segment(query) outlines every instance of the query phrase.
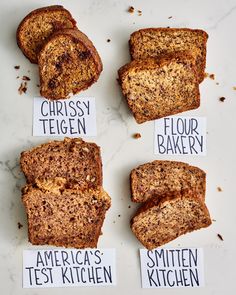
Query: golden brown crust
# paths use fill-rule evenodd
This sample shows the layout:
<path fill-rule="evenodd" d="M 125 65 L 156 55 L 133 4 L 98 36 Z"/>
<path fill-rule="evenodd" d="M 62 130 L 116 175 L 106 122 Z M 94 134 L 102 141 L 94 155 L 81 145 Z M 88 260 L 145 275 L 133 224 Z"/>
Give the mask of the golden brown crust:
<path fill-rule="evenodd" d="M 24 18 L 20 23 L 17 29 L 16 35 L 17 43 L 19 47 L 22 51 L 25 56 L 33 63 L 38 63 L 37 56 L 33 56 L 25 46 L 24 41 L 24 36 L 22 36 L 22 32 L 23 32 L 25 28 L 25 24 L 33 18 L 37 16 L 53 13 L 51 12 L 61 12 L 66 14 L 68 18 L 68 22 L 71 24 L 71 28 L 76 27 L 76 22 L 73 18 L 69 11 L 65 9 L 62 5 L 51 5 L 53 6 L 43 7 L 34 10 L 24 17 Z M 63 23 L 61 23 L 57 21 L 57 26 L 54 30 L 55 32 L 55 30 L 63 28 Z M 38 47 L 38 50 L 37 55 L 43 44 L 46 40 L 43 40 L 45 41 Z"/>
<path fill-rule="evenodd" d="M 39 54 L 39 69 L 41 85 L 40 91 L 42 96 L 52 100 L 68 98 L 69 94 L 70 94 L 68 90 L 65 90 L 62 95 L 60 90 L 57 94 L 56 88 L 60 89 L 62 87 L 58 81 L 59 86 L 55 86 L 55 90 L 50 88 L 45 80 L 45 73 L 43 72 L 45 68 L 46 58 L 48 48 L 55 42 L 61 38 L 68 38 L 69 41 L 70 39 L 76 48 L 76 44 L 80 44 L 84 47 L 86 51 L 86 55 L 89 59 L 88 63 L 94 62 L 94 69 L 91 77 L 86 79 L 82 86 L 75 87 L 71 86 L 71 92 L 75 94 L 90 87 L 91 85 L 97 81 L 103 68 L 102 62 L 100 57 L 96 49 L 93 44 L 84 33 L 76 29 L 64 29 L 59 31 L 58 31 L 51 35 L 47 42 L 43 47 Z M 57 74 L 49 73 L 48 72 L 48 76 L 53 75 L 57 78 Z M 61 70 L 63 71 L 66 66 Z M 68 61 L 72 63 L 74 61 Z M 54 81 L 54 78 L 50 79 Z M 57 56 L 55 56 L 56 61 Z M 86 73 L 83 74 L 86 76 Z M 65 81 L 62 82 L 65 83 Z"/>
<path fill-rule="evenodd" d="M 146 29 L 141 29 L 132 33 L 130 37 L 129 43 L 131 58 L 134 59 L 146 58 L 149 56 L 146 53 L 144 57 L 139 51 L 140 43 L 139 38 L 147 34 L 154 33 L 154 34 L 159 33 L 168 34 L 185 33 L 189 33 L 193 36 L 199 36 L 201 39 L 200 44 L 195 44 L 201 53 L 199 57 L 199 53 L 195 58 L 195 62 L 197 66 L 198 80 L 200 84 L 204 79 L 206 60 L 206 45 L 208 38 L 208 34 L 204 31 L 199 29 L 179 28 L 144 28 Z M 162 51 L 160 43 L 156 50 L 156 51 L 149 55 L 151 57 L 158 57 Z M 169 51 L 165 50 L 161 53 L 167 53 L 173 50 L 170 46 L 168 50 Z M 184 51 L 186 50 L 186 44 L 183 49 L 174 49 L 177 51 L 181 50 Z M 194 42 L 191 42 L 188 47 L 193 46 Z M 154 36 L 152 40 L 157 41 Z M 174 44 L 175 40 L 176 39 L 172 38 Z"/>
<path fill-rule="evenodd" d="M 118 71 L 119 79 L 121 86 L 123 94 L 126 97 L 129 107 L 133 113 L 135 119 L 139 124 L 150 120 L 158 119 L 165 116 L 172 115 L 189 110 L 195 109 L 200 106 L 200 98 L 199 85 L 197 79 L 197 75 L 196 70 L 192 56 L 187 52 L 179 52 L 171 54 L 163 55 L 159 58 L 150 58 L 138 60 L 134 60 L 120 68 Z M 189 102 L 184 105 L 174 108 L 174 104 L 169 111 L 165 111 L 160 115 L 160 107 L 165 107 L 165 105 L 160 106 L 157 108 L 153 103 L 152 110 L 150 109 L 149 102 L 144 102 L 145 106 L 140 107 L 138 108 L 136 104 L 138 95 L 131 93 L 131 89 L 127 89 L 128 85 L 127 80 L 130 80 L 129 75 L 132 73 L 137 73 L 141 71 L 147 71 L 161 69 L 175 62 L 176 64 L 180 63 L 184 65 L 189 68 L 189 73 L 192 73 L 192 83 L 194 90 L 191 96 L 191 105 Z M 166 88 L 162 90 L 165 92 Z M 135 98 L 131 98 L 132 95 Z"/>
<path fill-rule="evenodd" d="M 155 160 L 155 161 L 143 164 L 135 168 L 131 171 L 130 176 L 131 200 L 134 202 L 144 202 L 154 197 L 158 200 L 162 198 L 166 195 L 171 193 L 180 192 L 187 190 L 195 191 L 197 195 L 205 201 L 206 181 L 206 173 L 198 167 L 192 166 L 184 162 L 172 161 Z"/>

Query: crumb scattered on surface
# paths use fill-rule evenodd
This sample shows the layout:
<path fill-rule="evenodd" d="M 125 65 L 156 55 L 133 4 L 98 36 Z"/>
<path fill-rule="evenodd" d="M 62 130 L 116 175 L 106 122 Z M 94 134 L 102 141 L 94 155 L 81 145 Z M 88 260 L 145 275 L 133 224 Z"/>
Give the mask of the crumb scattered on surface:
<path fill-rule="evenodd" d="M 21 68 L 19 67 L 21 66 L 17 65 L 13 67 L 17 70 Z"/>
<path fill-rule="evenodd" d="M 222 192 L 222 188 L 221 187 L 217 187 L 218 192 Z"/>
<path fill-rule="evenodd" d="M 214 74 L 210 74 L 209 77 L 210 79 L 214 80 L 215 79 L 215 75 Z"/>
<path fill-rule="evenodd" d="M 26 71 L 29 73 L 30 73 L 30 70 Z"/>
<path fill-rule="evenodd" d="M 234 85 L 233 90 L 236 90 L 236 86 L 235 87 Z"/>
<path fill-rule="evenodd" d="M 132 136 L 136 139 L 137 139 L 141 138 L 141 134 L 140 133 L 136 133 Z"/>
<path fill-rule="evenodd" d="M 112 222 L 115 224 L 115 221 Z"/>
<path fill-rule="evenodd" d="M 225 97 L 221 97 L 218 99 L 222 102 L 224 102 L 226 98 Z"/>
<path fill-rule="evenodd" d="M 130 204 L 128 207 L 129 208 L 131 208 Z"/>
<path fill-rule="evenodd" d="M 28 76 L 24 76 L 23 75 L 22 80 L 26 81 L 30 81 L 31 80 Z"/>
<path fill-rule="evenodd" d="M 218 233 L 217 235 L 220 240 L 223 241 L 224 241 L 224 240 L 221 234 Z"/>
<path fill-rule="evenodd" d="M 20 229 L 24 226 L 19 222 L 16 224 L 18 225 L 18 229 Z"/>
<path fill-rule="evenodd" d="M 19 76 L 17 76 L 16 79 L 19 79 Z"/>
<path fill-rule="evenodd" d="M 216 85 L 219 85 L 219 82 L 216 82 Z"/>
<path fill-rule="evenodd" d="M 107 39 L 108 44 L 111 40 L 109 39 Z"/>
<path fill-rule="evenodd" d="M 212 219 L 212 222 L 216 222 L 216 220 L 214 219 Z"/>
<path fill-rule="evenodd" d="M 40 87 L 40 85 L 38 84 L 35 86 Z"/>
<path fill-rule="evenodd" d="M 141 16 L 142 15 L 142 11 L 140 10 L 138 10 L 138 15 Z"/>
<path fill-rule="evenodd" d="M 121 217 L 120 213 L 118 216 L 119 217 Z"/>
<path fill-rule="evenodd" d="M 18 89 L 19 94 L 21 95 L 22 93 L 26 93 L 27 89 L 27 83 L 25 80 L 24 83 L 23 81 Z"/>
<path fill-rule="evenodd" d="M 132 6 L 130 6 L 128 10 L 129 13 L 134 13 L 134 7 Z"/>
<path fill-rule="evenodd" d="M 168 19 L 171 19 L 172 17 L 173 16 L 169 16 Z"/>

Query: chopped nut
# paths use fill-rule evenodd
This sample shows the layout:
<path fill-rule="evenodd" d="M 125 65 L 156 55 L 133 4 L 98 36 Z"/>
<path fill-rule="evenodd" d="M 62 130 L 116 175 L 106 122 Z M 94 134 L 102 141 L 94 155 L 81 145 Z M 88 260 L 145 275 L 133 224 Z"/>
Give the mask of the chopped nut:
<path fill-rule="evenodd" d="M 217 235 L 220 240 L 223 241 L 224 241 L 224 240 L 221 234 L 218 233 Z"/>
<path fill-rule="evenodd" d="M 21 95 L 22 93 L 26 93 L 27 89 L 27 82 L 22 82 L 19 88 L 18 89 L 19 94 Z"/>
<path fill-rule="evenodd" d="M 90 175 L 87 175 L 86 178 L 87 181 L 90 181 Z"/>
<path fill-rule="evenodd" d="M 31 80 L 28 76 L 24 76 L 23 75 L 22 80 L 26 81 L 30 81 Z"/>
<path fill-rule="evenodd" d="M 13 67 L 17 70 L 20 69 L 20 66 L 18 65 Z"/>
<path fill-rule="evenodd" d="M 222 188 L 221 187 L 217 187 L 218 192 L 222 192 Z"/>
<path fill-rule="evenodd" d="M 133 13 L 134 11 L 134 7 L 132 6 L 130 6 L 128 10 L 129 13 Z"/>
<path fill-rule="evenodd" d="M 18 225 L 18 229 L 20 229 L 24 226 L 19 222 L 16 224 Z"/>
<path fill-rule="evenodd" d="M 221 97 L 218 99 L 222 102 L 224 102 L 226 98 L 225 97 Z"/>
<path fill-rule="evenodd" d="M 88 153 L 89 151 L 90 150 L 86 147 L 85 147 L 81 149 Z"/>
<path fill-rule="evenodd" d="M 141 134 L 140 133 L 136 133 L 132 136 L 136 139 L 137 139 L 141 138 Z"/>

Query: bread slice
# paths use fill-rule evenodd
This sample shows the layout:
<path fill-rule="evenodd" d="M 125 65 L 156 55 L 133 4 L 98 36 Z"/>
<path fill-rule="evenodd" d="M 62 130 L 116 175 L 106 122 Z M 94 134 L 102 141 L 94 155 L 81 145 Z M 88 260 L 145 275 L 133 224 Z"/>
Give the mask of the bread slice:
<path fill-rule="evenodd" d="M 73 28 L 76 26 L 76 22 L 71 15 L 70 12 L 60 5 L 52 5 L 54 6 L 43 7 L 35 10 L 29 13 L 21 22 L 18 27 L 17 32 L 17 41 L 18 45 L 26 57 L 33 63 L 38 63 L 38 54 L 48 37 L 55 31 L 60 30 L 64 28 Z"/>
<path fill-rule="evenodd" d="M 206 173 L 198 167 L 191 166 L 186 163 L 174 161 L 165 161 L 157 160 L 152 162 L 146 163 L 132 170 L 130 175 L 131 189 L 131 198 L 133 202 L 144 202 L 154 197 L 158 199 L 169 193 L 181 192 L 187 190 L 194 190 L 204 202 L 205 197 L 206 183 Z"/>
<path fill-rule="evenodd" d="M 203 81 L 205 73 L 206 57 L 206 46 L 208 35 L 205 31 L 196 29 L 196 30 L 184 28 L 148 28 L 146 29 L 142 29 L 133 33 L 130 38 L 129 45 L 130 43 L 130 51 L 132 59 L 138 59 L 152 57 L 157 57 L 160 55 L 177 52 L 178 51 L 183 52 L 187 51 L 190 52 L 194 59 L 198 76 L 199 83 Z"/>
<path fill-rule="evenodd" d="M 168 55 L 159 59 L 153 58 L 149 58 L 145 60 L 135 60 L 119 69 L 118 74 L 123 93 L 127 100 L 129 106 L 138 124 L 143 122 L 160 118 L 189 110 L 198 108 L 200 104 L 199 86 L 195 69 L 192 58 L 188 55 L 178 54 L 176 55 Z"/>
<path fill-rule="evenodd" d="M 40 91 L 41 95 L 52 100 L 68 98 L 71 93 L 75 94 L 87 88 L 97 81 L 102 70 L 103 66 L 99 55 L 92 43 L 85 34 L 76 29 L 64 29 L 52 34 L 40 52 L 38 61 L 39 65 L 40 83 L 41 81 Z"/>
<path fill-rule="evenodd" d="M 211 224 L 211 219 L 207 208 L 203 201 L 195 195 L 195 193 L 189 191 L 187 192 L 177 193 L 165 197 L 158 200 L 154 198 L 143 204 L 131 221 L 131 229 L 141 243 L 149 250 L 151 250 L 167 243 L 182 235 L 195 230 L 207 227 Z"/>
<path fill-rule="evenodd" d="M 34 184 L 38 178 L 38 180 L 52 180 L 58 177 L 65 179 L 67 187 L 72 187 L 78 184 L 81 190 L 92 188 L 97 188 L 98 186 L 102 186 L 102 164 L 100 152 L 100 148 L 94 143 L 85 142 L 79 138 L 66 138 L 62 141 L 53 141 L 33 148 L 27 151 L 21 153 L 20 163 L 22 171 L 25 175 L 27 182 Z"/>
<path fill-rule="evenodd" d="M 37 185 L 27 185 L 23 188 L 22 195 L 22 199 L 27 212 L 28 222 L 28 231 L 29 241 L 34 245 L 43 245 L 47 244 L 56 246 L 80 248 L 93 248 L 97 247 L 98 238 L 101 234 L 101 230 L 106 212 L 109 208 L 111 204 L 110 196 L 101 188 L 94 190 L 81 191 L 79 188 L 67 189 L 64 184 L 63 180 L 59 178 L 47 184 L 46 182 L 41 183 L 37 182 Z"/>

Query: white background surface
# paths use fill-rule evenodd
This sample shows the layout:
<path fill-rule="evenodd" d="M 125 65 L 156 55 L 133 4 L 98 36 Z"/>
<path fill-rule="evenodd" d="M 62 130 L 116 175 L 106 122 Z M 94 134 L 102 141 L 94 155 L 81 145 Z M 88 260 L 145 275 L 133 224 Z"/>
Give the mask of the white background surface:
<path fill-rule="evenodd" d="M 111 294 L 187 294 L 235 294 L 235 257 L 236 233 L 235 228 L 236 218 L 235 209 L 236 201 L 235 170 L 236 158 L 235 154 L 236 92 L 232 86 L 236 86 L 235 65 L 236 40 L 234 32 L 236 27 L 236 0 L 192 0 L 140 1 L 108 0 L 86 1 L 72 0 L 56 2 L 52 1 L 3 0 L 0 5 L 0 19 L 1 41 L 0 45 L 1 63 L 1 86 L 0 129 L 1 135 L 0 156 L 0 281 L 2 294 L 32 295 L 43 294 Z M 50 4 L 62 4 L 69 9 L 78 23 L 78 27 L 91 38 L 98 50 L 104 63 L 104 70 L 98 82 L 81 95 L 96 96 L 98 137 L 90 139 L 101 146 L 102 150 L 104 178 L 104 186 L 112 198 L 112 206 L 107 215 L 99 243 L 100 248 L 117 248 L 117 287 L 83 288 L 31 290 L 22 289 L 22 250 L 36 248 L 27 243 L 27 231 L 26 216 L 21 201 L 20 187 L 24 184 L 24 178 L 19 169 L 19 156 L 21 151 L 48 140 L 49 138 L 32 137 L 32 117 L 33 97 L 39 95 L 38 85 L 38 69 L 25 58 L 17 46 L 15 38 L 15 31 L 21 19 L 31 10 Z M 207 172 L 207 190 L 206 201 L 212 216 L 215 221 L 210 228 L 186 235 L 168 244 L 169 247 L 183 246 L 204 247 L 206 287 L 200 289 L 178 289 L 146 290 L 141 288 L 138 250 L 141 246 L 131 232 L 129 226 L 129 221 L 137 205 L 130 203 L 129 180 L 129 171 L 140 164 L 157 158 L 153 153 L 153 133 L 154 123 L 150 122 L 140 125 L 136 124 L 116 83 L 117 69 L 129 60 L 128 41 L 130 33 L 141 28 L 159 26 L 202 28 L 206 30 L 209 35 L 206 71 L 215 74 L 216 80 L 206 79 L 201 85 L 201 108 L 183 115 L 207 116 L 207 157 L 199 157 L 182 156 L 176 157 L 158 157 L 164 159 L 181 160 L 199 166 Z M 17 90 L 21 81 L 16 79 L 17 75 L 30 77 L 27 94 L 19 95 Z M 129 5 L 135 6 L 135 13 L 130 15 L 127 11 Z M 131 137 L 137 131 L 143 136 L 138 140 Z M 19 230 L 16 222 L 21 222 L 24 226 Z M 226 97 L 225 103 L 218 100 L 220 96 Z M 217 233 L 223 235 L 224 241 L 219 240 Z M 19 72 L 14 69 L 15 65 L 21 65 Z M 142 16 L 138 16 L 136 9 L 142 10 Z M 218 186 L 222 188 L 222 192 L 217 191 Z M 105 42 L 109 38 L 111 43 Z"/>

